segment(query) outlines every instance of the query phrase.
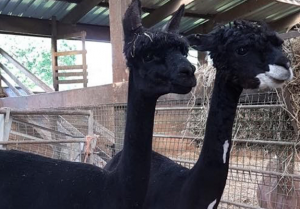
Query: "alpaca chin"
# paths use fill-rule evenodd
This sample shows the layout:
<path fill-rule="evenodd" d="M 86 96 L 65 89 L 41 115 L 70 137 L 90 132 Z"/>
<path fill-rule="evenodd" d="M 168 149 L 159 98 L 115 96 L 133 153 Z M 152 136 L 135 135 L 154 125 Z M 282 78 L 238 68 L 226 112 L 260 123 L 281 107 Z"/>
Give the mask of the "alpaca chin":
<path fill-rule="evenodd" d="M 283 85 L 285 81 L 289 81 L 292 80 L 293 76 L 292 68 L 287 69 L 281 66 L 277 65 L 269 65 L 269 71 L 264 73 L 262 73 L 257 75 L 256 78 L 258 78 L 260 82 L 259 89 L 272 88 L 279 88 Z"/>

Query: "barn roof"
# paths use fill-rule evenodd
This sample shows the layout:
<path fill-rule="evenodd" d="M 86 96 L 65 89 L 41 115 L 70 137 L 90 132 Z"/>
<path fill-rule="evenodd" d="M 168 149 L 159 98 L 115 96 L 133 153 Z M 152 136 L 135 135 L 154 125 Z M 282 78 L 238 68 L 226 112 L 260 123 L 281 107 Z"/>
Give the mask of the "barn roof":
<path fill-rule="evenodd" d="M 284 31 L 300 21 L 300 2 L 295 0 L 196 0 L 142 0 L 142 4 L 144 13 L 143 18 L 144 25 L 158 27 L 166 21 L 175 10 L 182 4 L 186 4 L 186 12 L 181 24 L 181 33 L 209 32 L 217 22 L 227 22 L 239 18 L 254 20 L 263 20 L 269 23 L 276 29 L 280 31 Z M 62 28 L 75 27 L 75 24 L 85 30 L 97 32 L 89 38 L 92 39 L 98 36 L 101 41 L 109 41 L 109 15 L 114 12 L 109 10 L 109 0 L 11 0 L 0 0 L 0 32 L 4 33 L 25 34 L 41 36 L 50 36 L 51 32 L 50 21 L 52 16 L 56 16 L 57 20 L 63 24 Z"/>

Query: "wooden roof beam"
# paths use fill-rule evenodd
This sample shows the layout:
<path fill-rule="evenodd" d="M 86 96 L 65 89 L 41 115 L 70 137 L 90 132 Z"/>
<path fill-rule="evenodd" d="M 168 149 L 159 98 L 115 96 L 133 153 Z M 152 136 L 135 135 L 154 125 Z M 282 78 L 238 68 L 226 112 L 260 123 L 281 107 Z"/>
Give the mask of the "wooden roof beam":
<path fill-rule="evenodd" d="M 276 0 L 279 2 L 290 4 L 297 5 L 295 6 L 300 6 L 300 2 L 295 0 Z"/>
<path fill-rule="evenodd" d="M 42 37 L 51 37 L 51 21 L 32 18 L 19 17 L 3 15 L 0 15 L 0 33 L 12 34 L 21 35 L 26 35 Z M 105 26 L 95 26 L 83 24 L 78 24 L 74 25 L 58 22 L 57 26 L 58 28 L 58 35 L 73 33 L 82 31 L 86 31 L 87 35 L 86 39 L 90 41 L 94 41 L 109 42 L 110 40 L 110 34 L 109 27 Z"/>
<path fill-rule="evenodd" d="M 299 23 L 300 23 L 300 12 L 297 12 L 293 14 L 283 18 L 276 21 L 272 22 L 269 24 L 271 28 L 277 31 L 284 32 L 291 29 L 294 26 Z"/>
<path fill-rule="evenodd" d="M 147 27 L 150 27 L 161 21 L 167 17 L 172 14 L 183 4 L 187 5 L 188 4 L 195 0 L 171 0 L 165 4 L 151 13 L 143 19 L 143 25 Z"/>
<path fill-rule="evenodd" d="M 198 26 L 191 30 L 187 32 L 187 34 L 200 33 L 207 33 L 211 31 L 216 24 L 217 23 L 226 23 L 235 19 L 244 17 L 244 16 L 257 10 L 268 5 L 277 3 L 273 0 L 262 0 L 264 1 L 256 0 L 249 0 L 225 12 L 219 14 L 207 22 Z"/>
<path fill-rule="evenodd" d="M 79 3 L 66 15 L 65 16 L 61 21 L 61 22 L 69 24 L 74 24 L 76 23 L 83 17 L 92 9 L 99 4 L 102 0 L 84 0 Z"/>

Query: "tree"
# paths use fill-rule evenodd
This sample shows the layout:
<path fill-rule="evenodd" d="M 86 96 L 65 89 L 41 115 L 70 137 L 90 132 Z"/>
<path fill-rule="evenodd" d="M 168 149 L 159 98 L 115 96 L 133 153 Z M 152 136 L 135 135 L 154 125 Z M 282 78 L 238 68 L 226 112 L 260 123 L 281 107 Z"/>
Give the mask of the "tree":
<path fill-rule="evenodd" d="M 0 47 L 2 48 L 17 60 L 25 67 L 34 74 L 47 84 L 52 87 L 53 85 L 52 69 L 51 46 L 51 40 L 48 38 L 40 38 L 24 36 L 0 35 Z M 14 74 L 19 80 L 32 90 L 36 90 L 36 85 L 29 79 L 23 74 L 16 69 L 11 65 L 7 63 L 6 58 L 0 58 L 0 62 L 5 64 Z M 74 65 L 76 60 L 76 56 L 65 56 L 59 58 L 59 65 Z M 66 41 L 59 41 L 58 44 L 58 49 L 61 51 L 68 51 L 75 50 L 75 45 L 71 44 Z"/>

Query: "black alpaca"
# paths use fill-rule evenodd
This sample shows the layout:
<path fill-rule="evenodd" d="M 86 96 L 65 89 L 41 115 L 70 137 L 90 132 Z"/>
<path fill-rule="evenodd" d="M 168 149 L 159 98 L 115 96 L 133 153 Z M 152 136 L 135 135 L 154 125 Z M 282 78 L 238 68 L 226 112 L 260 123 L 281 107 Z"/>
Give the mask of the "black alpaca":
<path fill-rule="evenodd" d="M 190 170 L 157 153 L 153 152 L 152 156 L 151 173 L 149 186 L 144 206 L 144 209 L 215 209 L 219 204 L 226 182 L 228 172 L 233 122 L 240 95 L 243 89 L 253 89 L 269 87 L 278 87 L 287 80 L 291 79 L 292 75 L 289 61 L 283 54 L 281 47 L 283 41 L 272 31 L 265 26 L 261 24 L 243 21 L 237 21 L 229 26 L 218 27 L 212 32 L 207 35 L 192 35 L 188 37 L 191 46 L 200 51 L 209 51 L 217 71 L 206 127 L 204 142 L 200 156 L 195 166 Z M 118 160 L 118 155 L 114 160 L 105 167 L 110 170 Z"/>
<path fill-rule="evenodd" d="M 113 171 L 108 172 L 92 165 L 55 160 L 31 154 L 15 151 L 0 151 L 0 209 L 127 209 L 142 208 L 146 193 L 149 179 L 154 115 L 156 102 L 159 96 L 172 92 L 184 94 L 189 92 L 196 84 L 194 73 L 195 69 L 186 58 L 188 50 L 188 43 L 186 39 L 176 33 L 184 10 L 183 6 L 175 14 L 166 27 L 164 31 L 149 31 L 141 26 L 141 9 L 139 0 L 134 0 L 127 11 L 123 23 L 125 42 L 124 52 L 127 59 L 127 64 L 130 69 L 127 120 L 124 143 L 124 152 L 120 158 L 120 162 Z"/>

